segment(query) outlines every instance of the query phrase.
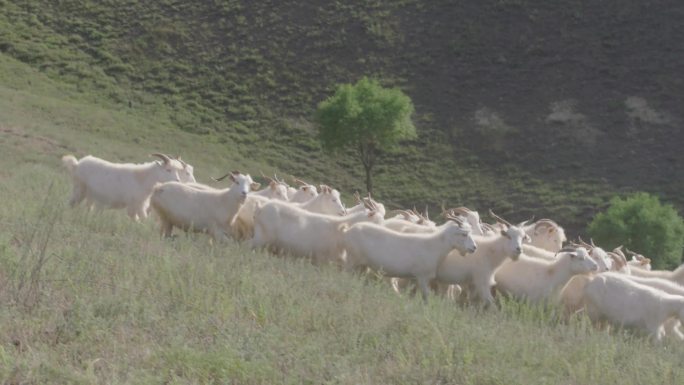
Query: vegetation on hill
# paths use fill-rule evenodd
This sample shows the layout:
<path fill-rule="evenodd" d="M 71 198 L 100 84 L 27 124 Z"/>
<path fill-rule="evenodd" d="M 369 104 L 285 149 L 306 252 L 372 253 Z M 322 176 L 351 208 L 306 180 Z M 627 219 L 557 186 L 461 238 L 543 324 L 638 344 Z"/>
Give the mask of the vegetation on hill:
<path fill-rule="evenodd" d="M 581 231 L 598 210 L 605 207 L 616 192 L 650 191 L 681 210 L 684 182 L 680 138 L 683 75 L 676 64 L 683 62 L 681 5 L 674 0 L 654 4 L 613 0 L 594 4 L 564 0 L 552 3 L 540 0 L 463 2 L 406 0 L 389 2 L 214 1 L 195 3 L 177 0 L 104 2 L 89 0 L 3 0 L 0 18 L 0 51 L 55 79 L 73 86 L 87 98 L 105 100 L 124 109 L 144 111 L 161 103 L 169 111 L 169 126 L 200 135 L 203 140 L 224 142 L 227 152 L 238 153 L 279 171 L 333 184 L 348 192 L 363 187 L 363 172 L 352 157 L 330 160 L 321 152 L 311 120 L 316 104 L 330 95 L 337 83 L 353 82 L 366 75 L 382 79 L 384 85 L 401 87 L 416 103 L 415 123 L 420 134 L 409 149 L 389 155 L 377 171 L 376 196 L 396 206 L 462 204 L 478 209 L 493 208 L 507 217 L 549 216 L 566 225 L 571 236 Z"/>
<path fill-rule="evenodd" d="M 500 310 L 483 311 L 468 307 L 462 308 L 436 297 L 424 304 L 418 299 L 395 295 L 384 281 L 345 273 L 330 267 L 314 267 L 308 261 L 273 257 L 233 243 L 212 248 L 205 235 L 181 236 L 174 240 L 161 240 L 155 220 L 135 224 L 120 210 L 97 214 L 67 207 L 71 181 L 58 160 L 63 153 L 86 150 L 107 158 L 141 162 L 150 148 L 178 149 L 184 157 L 191 158 L 202 181 L 234 167 L 258 170 L 259 164 L 226 151 L 225 143 L 196 140 L 196 136 L 168 127 L 173 110 L 148 105 L 143 112 L 96 99 L 15 60 L 0 55 L 0 219 L 0 384 L 45 384 L 236 383 L 245 384 L 304 383 L 375 384 L 379 383 L 544 384 L 570 383 L 681 384 L 684 374 L 681 366 L 684 344 L 669 340 L 658 346 L 628 331 L 605 333 L 594 330 L 585 319 L 559 323 L 555 310 L 504 301 Z"/>
<path fill-rule="evenodd" d="M 682 263 L 682 250 L 684 246 L 684 221 L 671 205 L 661 204 L 657 197 L 644 193 L 638 193 L 624 198 L 618 197 L 613 198 L 610 205 L 606 211 L 599 213 L 589 225 L 588 231 L 597 243 L 611 249 L 623 245 L 626 249 L 639 250 L 640 254 L 648 255 L 653 262 L 653 267 L 657 269 L 674 269 Z"/>
<path fill-rule="evenodd" d="M 400 90 L 383 88 L 376 80 L 364 77 L 354 84 L 342 84 L 337 87 L 335 94 L 319 104 L 315 117 L 319 132 L 319 136 L 323 148 L 333 153 L 344 148 L 351 148 L 360 159 L 365 171 L 366 191 L 372 194 L 372 171 L 381 153 L 396 148 L 402 140 L 415 139 L 416 131 L 411 119 L 414 108 L 410 98 Z"/>
<path fill-rule="evenodd" d="M 155 222 L 131 223 L 122 212 L 107 211 L 99 215 L 66 208 L 70 182 L 58 159 L 66 153 L 99 155 L 107 159 L 140 162 L 152 151 L 177 153 L 194 165 L 200 182 L 235 168 L 251 172 L 287 172 L 339 186 L 346 193 L 362 185 L 362 172 L 352 159 L 331 161 L 321 153 L 310 119 L 316 104 L 332 93 L 333 84 L 354 81 L 362 75 L 378 75 L 386 86 L 400 86 L 415 102 L 419 137 L 400 154 L 390 154 L 378 168 L 375 194 L 390 205 L 455 203 L 478 208 L 494 207 L 505 216 L 547 215 L 577 229 L 617 190 L 626 189 L 620 178 L 670 199 L 681 189 L 677 132 L 672 130 L 681 95 L 671 93 L 681 82 L 673 71 L 683 50 L 666 50 L 678 41 L 681 11 L 675 2 L 658 7 L 641 2 L 586 4 L 564 0 L 553 4 L 539 1 L 427 2 L 413 1 L 336 3 L 212 1 L 192 4 L 182 1 L 0 1 L 0 331 L 0 382 L 5 383 L 457 383 L 555 384 L 560 383 L 681 384 L 684 377 L 681 364 L 684 344 L 672 340 L 658 347 L 627 331 L 597 332 L 583 318 L 559 323 L 553 310 L 504 300 L 500 310 L 483 311 L 432 298 L 428 304 L 392 294 L 385 283 L 296 260 L 279 259 L 233 244 L 212 248 L 203 235 L 160 240 Z M 635 91 L 627 106 L 634 125 L 616 146 L 603 146 L 609 131 L 593 136 L 591 131 L 623 113 L 622 97 Z M 529 135 L 528 125 L 546 125 L 535 113 L 548 112 L 549 135 Z M 596 82 L 625 87 L 613 94 L 584 81 L 605 72 Z M 613 114 L 600 112 L 604 105 L 591 98 L 614 95 Z M 569 44 L 554 46 L 554 35 Z M 626 50 L 621 40 L 640 47 Z M 524 58 L 546 58 L 531 65 Z M 563 99 L 547 111 L 549 100 Z M 638 137 L 640 144 L 624 145 Z"/>

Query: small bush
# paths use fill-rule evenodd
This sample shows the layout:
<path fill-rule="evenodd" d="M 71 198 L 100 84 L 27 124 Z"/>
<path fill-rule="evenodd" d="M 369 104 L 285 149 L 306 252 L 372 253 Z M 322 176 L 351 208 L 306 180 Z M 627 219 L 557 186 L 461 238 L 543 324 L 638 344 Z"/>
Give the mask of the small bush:
<path fill-rule="evenodd" d="M 611 200 L 610 206 L 606 211 L 595 216 L 588 228 L 588 233 L 599 244 L 612 248 L 622 244 L 630 249 L 648 256 L 652 259 L 654 268 L 674 268 L 682 262 L 682 249 L 684 245 L 684 222 L 675 209 L 670 204 L 661 204 L 657 197 L 642 192 L 631 195 L 625 198 L 615 197 Z"/>

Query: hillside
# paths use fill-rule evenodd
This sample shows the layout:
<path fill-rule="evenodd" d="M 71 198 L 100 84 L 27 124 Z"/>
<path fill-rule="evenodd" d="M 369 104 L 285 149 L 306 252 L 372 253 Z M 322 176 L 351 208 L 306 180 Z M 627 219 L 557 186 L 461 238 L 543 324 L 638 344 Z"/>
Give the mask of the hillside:
<path fill-rule="evenodd" d="M 641 188 L 664 195 L 682 179 L 664 179 L 680 170 L 660 165 L 659 183 L 636 185 L 656 174 L 614 174 L 635 182 L 622 185 L 586 164 L 601 157 L 611 157 L 602 170 L 650 162 L 675 147 L 678 133 L 675 126 L 677 109 L 652 95 L 631 101 L 641 111 L 640 144 L 644 148 L 658 144 L 661 151 L 626 153 L 625 147 L 602 148 L 609 135 L 599 135 L 593 147 L 574 145 L 562 129 L 589 120 L 585 101 L 560 103 L 549 120 L 548 138 L 520 134 L 547 119 L 512 120 L 517 111 L 533 111 L 534 102 L 549 116 L 548 100 L 517 98 L 514 102 L 473 104 L 467 93 L 452 95 L 460 104 L 443 103 L 446 84 L 417 82 L 429 74 L 431 56 L 421 59 L 405 52 L 403 61 L 393 60 L 408 43 L 420 53 L 434 48 L 444 35 L 420 33 L 424 45 L 395 38 L 414 28 L 458 28 L 448 17 L 470 10 L 474 25 L 499 8 L 507 15 L 527 10 L 528 3 L 498 1 L 495 6 L 449 9 L 446 3 L 397 2 L 390 7 L 371 2 L 348 5 L 260 3 L 258 11 L 242 1 L 202 2 L 189 8 L 180 2 L 96 1 L 0 1 L 0 246 L 0 383 L 5 384 L 277 384 L 373 384 L 384 383 L 456 384 L 682 384 L 684 344 L 671 338 L 657 345 L 631 330 L 598 331 L 582 316 L 562 323 L 556 309 L 502 299 L 497 309 L 460 306 L 434 295 L 427 303 L 393 293 L 385 282 L 372 275 L 349 274 L 331 266 L 317 267 L 302 259 L 277 258 L 232 242 L 215 247 L 203 234 L 160 240 L 157 222 L 132 223 L 121 210 L 92 213 L 66 206 L 71 183 L 59 160 L 64 153 L 99 155 L 108 159 L 141 162 L 154 150 L 184 155 L 201 182 L 236 168 L 254 174 L 277 171 L 339 186 L 348 200 L 353 188 L 361 188 L 362 172 L 353 160 L 330 159 L 319 151 L 308 116 L 318 100 L 326 96 L 336 81 L 353 81 L 357 73 L 382 73 L 387 84 L 399 84 L 416 100 L 420 138 L 396 154 L 387 155 L 378 173 L 379 199 L 389 204 L 465 204 L 522 219 L 533 212 L 558 218 L 577 232 L 613 192 Z M 556 141 L 583 156 L 558 155 L 558 160 L 540 150 Z M 218 8 L 228 12 L 224 39 L 214 32 Z M 275 28 L 256 43 L 251 31 Z M 281 43 L 288 39 L 292 56 L 281 56 Z M 297 19 L 288 28 L 265 21 Z M 672 73 L 665 84 L 675 90 L 678 78 Z M 487 73 L 471 70 L 484 85 Z M 273 69 L 274 84 L 261 83 Z M 274 51 L 255 54 L 262 43 Z M 475 96 L 478 83 L 465 81 Z M 125 51 L 126 43 L 143 47 Z"/>
<path fill-rule="evenodd" d="M 614 193 L 639 190 L 651 191 L 683 210 L 682 125 L 684 43 L 683 6 L 675 0 L 653 2 L 499 1 L 460 2 L 407 0 L 392 2 L 211 1 L 198 4 L 171 0 L 147 2 L 133 0 L 113 2 L 85 1 L 3 1 L 4 12 L 0 16 L 0 51 L 92 98 L 133 110 L 159 108 L 169 112 L 169 125 L 197 135 L 195 140 L 224 143 L 227 152 L 249 158 L 276 171 L 337 185 L 346 192 L 362 188 L 362 169 L 351 156 L 330 159 L 320 151 L 310 119 L 317 103 L 331 93 L 336 83 L 354 81 L 362 75 L 378 76 L 386 85 L 399 86 L 415 101 L 419 139 L 394 154 L 387 154 L 377 172 L 377 195 L 394 206 L 464 204 L 481 210 L 492 207 L 519 221 L 533 214 L 557 218 L 576 235 Z M 75 148 L 75 152 L 91 152 L 88 147 Z"/>
<path fill-rule="evenodd" d="M 5 55 L 0 55 L 0 252 L 0 383 L 6 384 L 282 384 L 456 383 L 461 384 L 682 384 L 684 344 L 671 338 L 659 346 L 630 331 L 605 332 L 594 329 L 584 317 L 561 323 L 556 309 L 503 300 L 498 308 L 485 311 L 475 306 L 461 307 L 436 295 L 427 302 L 394 294 L 385 281 L 370 275 L 351 274 L 329 266 L 317 267 L 303 259 L 277 258 L 234 243 L 212 246 L 205 235 L 160 239 L 157 221 L 131 222 L 122 210 L 93 213 L 66 205 L 71 188 L 68 176 L 59 163 L 61 154 L 85 149 L 109 158 L 141 162 L 152 148 L 182 149 L 182 154 L 192 159 L 201 180 L 233 168 L 258 169 L 264 165 L 225 151 L 226 143 L 194 140 L 196 136 L 169 126 L 172 112 L 160 106 L 144 106 L 133 110 L 79 91 Z"/>

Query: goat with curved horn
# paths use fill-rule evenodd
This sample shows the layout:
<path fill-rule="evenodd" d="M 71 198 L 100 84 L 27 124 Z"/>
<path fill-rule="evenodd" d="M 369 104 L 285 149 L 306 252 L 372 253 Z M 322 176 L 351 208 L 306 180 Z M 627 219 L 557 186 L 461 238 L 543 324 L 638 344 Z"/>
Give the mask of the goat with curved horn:
<path fill-rule="evenodd" d="M 212 177 L 211 179 L 217 182 L 221 181 L 232 174 L 240 174 L 241 172 L 237 170 L 229 172 L 221 177 L 217 178 Z"/>
<path fill-rule="evenodd" d="M 629 250 L 630 249 L 625 248 L 625 251 L 629 256 L 644 257 L 642 254 Z"/>
<path fill-rule="evenodd" d="M 160 158 L 164 163 L 164 164 L 168 164 L 171 162 L 171 158 L 167 155 L 162 153 L 153 153 L 149 155 L 152 156 Z"/>
<path fill-rule="evenodd" d="M 362 200 L 358 191 L 355 191 L 353 195 L 357 204 L 364 203 Z"/>
<path fill-rule="evenodd" d="M 300 185 L 301 186 L 305 185 L 309 185 L 310 184 L 298 178 L 294 178 L 294 182 Z"/>
<path fill-rule="evenodd" d="M 261 172 L 260 170 L 260 173 L 263 178 L 268 180 L 269 182 L 274 183 L 278 183 L 277 181 L 270 177 L 265 175 L 262 170 Z"/>
<path fill-rule="evenodd" d="M 543 218 L 536 221 L 534 229 L 536 230 L 541 227 L 553 227 L 557 228 L 560 227 L 556 222 L 550 219 L 544 218 Z"/>
<path fill-rule="evenodd" d="M 461 216 L 453 216 L 449 214 L 447 214 L 446 217 L 447 220 L 453 221 L 461 225 L 465 222 Z"/>
<path fill-rule="evenodd" d="M 490 209 L 489 210 L 489 214 L 495 219 L 501 223 L 502 223 L 510 227 L 513 227 L 513 225 L 509 222 L 497 215 Z"/>
<path fill-rule="evenodd" d="M 588 250 L 595 248 L 595 246 L 593 246 L 584 241 L 581 237 L 578 236 L 578 239 L 582 247 L 584 247 Z"/>
<path fill-rule="evenodd" d="M 277 183 L 287 186 L 287 185 L 284 180 L 285 179 L 280 179 L 277 177 L 277 173 L 274 173 L 274 179 Z"/>
<path fill-rule="evenodd" d="M 371 199 L 366 199 L 365 197 L 362 201 L 362 202 L 364 205 L 369 211 L 376 212 L 378 211 L 378 207 L 376 203 L 376 202 Z"/>
<path fill-rule="evenodd" d="M 529 219 L 521 222 L 518 224 L 516 225 L 519 227 L 523 227 L 530 223 L 534 221 L 534 217 L 533 217 Z"/>
<path fill-rule="evenodd" d="M 185 169 L 188 166 L 187 163 L 182 160 L 180 155 L 178 155 L 173 158 L 177 160 L 177 161 L 181 163 L 181 164 Z"/>

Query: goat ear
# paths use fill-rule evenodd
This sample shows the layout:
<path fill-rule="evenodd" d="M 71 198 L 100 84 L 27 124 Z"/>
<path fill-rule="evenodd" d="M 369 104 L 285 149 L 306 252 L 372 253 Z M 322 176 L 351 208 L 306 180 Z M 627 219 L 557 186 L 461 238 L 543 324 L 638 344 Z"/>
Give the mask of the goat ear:
<path fill-rule="evenodd" d="M 577 254 L 575 253 L 569 253 L 570 257 L 572 258 L 576 258 L 577 256 Z"/>
<path fill-rule="evenodd" d="M 555 228 L 551 227 L 549 227 L 548 232 L 550 234 L 556 231 Z"/>
<path fill-rule="evenodd" d="M 260 183 L 256 182 L 252 182 L 250 186 L 252 191 L 255 191 L 259 189 L 260 187 Z"/>
<path fill-rule="evenodd" d="M 511 238 L 505 230 L 500 230 L 501 235 L 509 239 Z"/>
<path fill-rule="evenodd" d="M 309 190 L 309 186 L 302 186 L 301 189 L 303 191 L 308 192 Z"/>

